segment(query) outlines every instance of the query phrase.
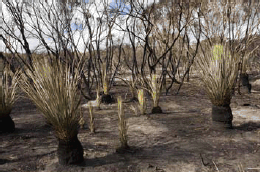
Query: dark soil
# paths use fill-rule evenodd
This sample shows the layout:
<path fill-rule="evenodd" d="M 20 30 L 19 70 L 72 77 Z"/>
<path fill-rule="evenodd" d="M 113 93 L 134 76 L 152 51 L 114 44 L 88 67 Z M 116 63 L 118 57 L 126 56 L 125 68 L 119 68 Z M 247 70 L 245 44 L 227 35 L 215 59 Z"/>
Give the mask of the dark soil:
<path fill-rule="evenodd" d="M 28 171 L 63 172 L 77 172 L 81 171 L 90 172 L 191 172 L 222 171 L 220 172 L 234 171 L 240 171 L 257 172 L 260 168 L 260 85 L 252 84 L 252 93 L 249 95 L 247 89 L 242 88 L 242 96 L 236 93 L 231 102 L 231 107 L 233 115 L 233 129 L 229 129 L 221 131 L 215 130 L 211 128 L 212 124 L 211 111 L 212 106 L 196 76 L 192 76 L 189 83 L 184 83 L 179 95 L 175 95 L 178 85 L 171 89 L 167 96 L 163 92 L 160 101 L 160 105 L 164 113 L 160 114 L 149 114 L 145 116 L 136 115 L 130 108 L 133 102 L 125 103 L 125 112 L 128 128 L 128 144 L 132 149 L 127 153 L 117 153 L 116 150 L 120 145 L 118 133 L 118 123 L 117 104 L 101 104 L 101 110 L 94 108 L 96 134 L 91 134 L 88 128 L 80 130 L 78 138 L 83 147 L 84 155 L 84 161 L 81 165 L 65 167 L 59 165 L 57 155 L 58 142 L 51 127 L 47 125 L 43 116 L 38 112 L 33 104 L 27 99 L 21 98 L 15 103 L 14 108 L 11 114 L 16 126 L 16 130 L 12 133 L 0 135 L 0 172 Z M 125 95 L 128 90 L 124 87 L 112 87 L 111 93 L 116 97 L 120 95 Z M 151 98 L 147 98 L 148 107 L 147 112 L 151 112 L 152 108 L 152 102 Z M 83 108 L 84 116 L 85 120 L 88 121 L 88 108 Z M 129 93 L 125 100 L 130 100 L 130 95 Z M 249 106 L 242 106 L 245 104 L 249 104 Z"/>

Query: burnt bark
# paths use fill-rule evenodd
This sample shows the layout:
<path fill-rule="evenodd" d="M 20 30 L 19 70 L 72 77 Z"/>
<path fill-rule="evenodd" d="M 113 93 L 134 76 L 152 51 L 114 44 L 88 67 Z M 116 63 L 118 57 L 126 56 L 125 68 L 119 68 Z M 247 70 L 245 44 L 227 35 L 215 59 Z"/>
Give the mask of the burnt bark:
<path fill-rule="evenodd" d="M 228 128 L 232 128 L 232 122 L 233 118 L 232 111 L 229 104 L 226 105 L 220 106 L 212 105 L 212 116 L 213 128 L 223 129 Z"/>
<path fill-rule="evenodd" d="M 58 139 L 58 148 L 57 153 L 59 161 L 59 164 L 64 165 L 80 164 L 81 163 L 84 161 L 83 154 L 83 148 L 76 135 L 76 136 L 72 138 L 69 140 L 64 140 Z"/>

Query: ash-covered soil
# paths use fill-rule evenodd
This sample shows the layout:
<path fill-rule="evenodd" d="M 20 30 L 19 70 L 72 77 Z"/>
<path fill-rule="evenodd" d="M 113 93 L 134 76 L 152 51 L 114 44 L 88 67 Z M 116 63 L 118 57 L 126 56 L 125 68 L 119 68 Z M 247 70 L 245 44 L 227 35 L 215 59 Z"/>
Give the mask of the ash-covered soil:
<path fill-rule="evenodd" d="M 94 108 L 96 130 L 96 134 L 90 134 L 87 124 L 79 133 L 78 137 L 84 149 L 84 155 L 85 161 L 82 165 L 78 166 L 63 167 L 57 164 L 58 160 L 56 156 L 57 142 L 52 129 L 45 123 L 45 119 L 37 110 L 33 104 L 27 98 L 21 98 L 16 102 L 11 115 L 16 125 L 16 132 L 9 134 L 2 134 L 0 137 L 1 148 L 0 153 L 0 172 L 31 171 L 58 172 L 56 171 L 73 172 L 81 171 L 92 172 L 163 172 L 224 171 L 222 172 L 243 170 L 249 172 L 260 171 L 260 85 L 260 81 L 251 76 L 252 89 L 252 93 L 248 95 L 242 87 L 242 95 L 237 94 L 233 97 L 231 106 L 234 117 L 233 123 L 235 129 L 223 130 L 215 130 L 211 128 L 211 104 L 199 82 L 198 77 L 193 76 L 189 82 L 184 84 L 179 94 L 175 95 L 178 85 L 174 86 L 168 95 L 162 94 L 160 101 L 160 105 L 163 111 L 163 114 L 149 114 L 151 111 L 151 98 L 147 97 L 148 103 L 147 115 L 143 116 L 134 113 L 132 109 L 137 106 L 134 102 L 125 103 L 125 114 L 127 119 L 128 131 L 128 143 L 133 151 L 125 154 L 119 154 L 114 151 L 119 146 L 118 127 L 117 104 L 107 105 L 101 104 L 101 110 Z M 120 95 L 126 100 L 130 99 L 129 88 L 121 86 L 114 86 L 111 91 L 114 97 Z M 83 107 L 84 117 L 88 122 L 88 109 Z M 85 100 L 82 104 L 86 104 Z"/>

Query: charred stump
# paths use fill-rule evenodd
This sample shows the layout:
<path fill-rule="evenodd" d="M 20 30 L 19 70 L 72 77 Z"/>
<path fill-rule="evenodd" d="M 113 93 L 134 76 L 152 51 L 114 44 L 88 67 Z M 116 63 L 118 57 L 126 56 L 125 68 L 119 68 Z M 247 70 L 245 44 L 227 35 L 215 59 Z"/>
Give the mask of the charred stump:
<path fill-rule="evenodd" d="M 161 113 L 162 113 L 162 110 L 160 106 L 155 106 L 157 107 L 153 107 L 152 110 L 152 114 Z"/>
<path fill-rule="evenodd" d="M 59 161 L 59 164 L 64 165 L 80 164 L 81 163 L 84 161 L 83 154 L 83 148 L 81 144 L 78 139 L 77 134 L 76 136 L 69 140 L 64 140 L 58 139 L 58 148 L 57 153 Z"/>
<path fill-rule="evenodd" d="M 231 129 L 232 127 L 232 122 L 233 118 L 232 111 L 229 104 L 227 105 L 220 106 L 212 105 L 212 116 L 213 128 L 223 129 L 227 128 Z"/>
<path fill-rule="evenodd" d="M 109 94 L 106 95 L 105 93 L 104 95 L 102 95 L 101 99 L 101 103 L 109 104 L 114 103 L 115 103 L 115 99 Z"/>

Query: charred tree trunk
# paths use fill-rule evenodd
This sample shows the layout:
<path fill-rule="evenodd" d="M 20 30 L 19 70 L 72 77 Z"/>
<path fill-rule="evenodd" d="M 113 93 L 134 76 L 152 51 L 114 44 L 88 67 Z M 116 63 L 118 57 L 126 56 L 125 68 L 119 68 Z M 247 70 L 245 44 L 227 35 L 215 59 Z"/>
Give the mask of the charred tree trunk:
<path fill-rule="evenodd" d="M 220 106 L 212 105 L 212 116 L 213 128 L 221 129 L 228 128 L 232 128 L 232 122 L 233 118 L 232 111 L 229 104 L 226 105 Z"/>
<path fill-rule="evenodd" d="M 77 134 L 76 136 L 69 140 L 64 140 L 58 139 L 58 149 L 57 151 L 59 162 L 62 165 L 81 164 L 84 160 L 83 155 L 83 148 L 81 144 L 78 139 Z"/>

